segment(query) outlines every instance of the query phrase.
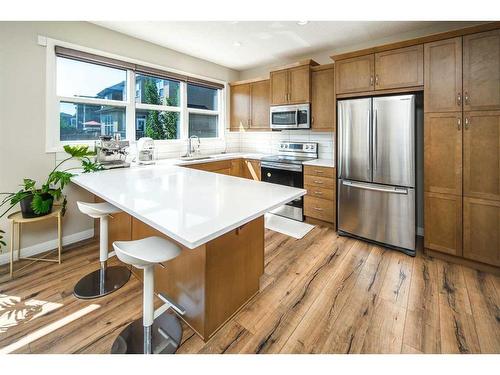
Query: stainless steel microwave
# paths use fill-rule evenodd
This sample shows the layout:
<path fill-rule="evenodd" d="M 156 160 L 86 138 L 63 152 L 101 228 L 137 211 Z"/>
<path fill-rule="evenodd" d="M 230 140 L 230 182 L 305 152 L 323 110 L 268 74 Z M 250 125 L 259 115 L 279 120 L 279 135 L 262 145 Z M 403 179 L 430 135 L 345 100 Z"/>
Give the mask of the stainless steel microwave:
<path fill-rule="evenodd" d="M 288 129 L 310 129 L 310 104 L 299 104 L 297 105 L 275 106 L 270 107 L 270 119 L 271 129 L 281 130 Z"/>

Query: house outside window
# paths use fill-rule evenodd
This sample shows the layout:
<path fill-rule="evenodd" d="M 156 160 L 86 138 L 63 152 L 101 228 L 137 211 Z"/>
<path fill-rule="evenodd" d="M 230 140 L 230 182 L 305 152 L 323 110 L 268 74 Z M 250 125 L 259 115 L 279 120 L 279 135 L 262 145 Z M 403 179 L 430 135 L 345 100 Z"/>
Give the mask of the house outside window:
<path fill-rule="evenodd" d="M 216 138 L 221 135 L 223 106 L 222 95 L 223 85 L 195 79 L 180 75 L 128 63 L 120 64 L 105 58 L 102 63 L 97 55 L 93 55 L 89 58 L 82 52 L 75 51 L 75 56 L 56 53 L 55 85 L 59 120 L 58 143 L 96 140 L 102 135 L 111 135 L 120 134 L 122 139 L 136 140 L 142 137 L 150 137 L 156 140 L 166 140 L 185 139 L 193 135 L 203 138 Z"/>

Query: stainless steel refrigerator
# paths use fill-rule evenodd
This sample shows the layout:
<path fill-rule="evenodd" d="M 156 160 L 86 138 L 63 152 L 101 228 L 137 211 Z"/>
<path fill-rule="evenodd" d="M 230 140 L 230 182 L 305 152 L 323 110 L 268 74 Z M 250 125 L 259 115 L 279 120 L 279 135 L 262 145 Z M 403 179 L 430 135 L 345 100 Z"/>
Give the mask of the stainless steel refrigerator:
<path fill-rule="evenodd" d="M 415 255 L 415 95 L 410 95 L 391 96 L 343 100 L 338 100 L 338 228 L 340 233 L 366 239 L 397 248 L 411 255 Z"/>

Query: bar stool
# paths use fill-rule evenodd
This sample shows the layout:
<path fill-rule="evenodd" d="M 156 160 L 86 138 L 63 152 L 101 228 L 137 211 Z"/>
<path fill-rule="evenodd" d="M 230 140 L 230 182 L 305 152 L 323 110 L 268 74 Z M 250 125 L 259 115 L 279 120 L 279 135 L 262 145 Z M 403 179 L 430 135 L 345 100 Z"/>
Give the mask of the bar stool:
<path fill-rule="evenodd" d="M 100 203 L 90 203 L 77 201 L 77 204 L 80 211 L 85 214 L 93 218 L 98 218 L 100 222 L 100 269 L 88 274 L 78 281 L 74 288 L 74 294 L 77 298 L 84 299 L 90 299 L 104 296 L 113 292 L 119 289 L 129 280 L 131 272 L 126 266 L 117 266 L 107 267 L 107 262 L 108 258 L 115 255 L 114 252 L 108 254 L 108 215 L 121 212 L 118 208 L 106 202 Z"/>
<path fill-rule="evenodd" d="M 155 294 L 165 303 L 155 311 L 154 306 L 154 266 L 158 264 L 163 267 L 162 263 L 177 257 L 181 252 L 181 248 L 168 240 L 158 237 L 150 237 L 133 241 L 115 241 L 113 246 L 117 256 L 122 262 L 143 270 L 143 317 L 133 322 L 122 331 L 113 344 L 111 354 L 137 354 L 141 353 L 148 354 L 170 354 L 175 352 L 179 346 L 182 335 L 182 328 L 178 319 L 175 315 L 165 311 L 171 308 L 180 315 L 185 315 L 185 310 L 163 294 Z"/>

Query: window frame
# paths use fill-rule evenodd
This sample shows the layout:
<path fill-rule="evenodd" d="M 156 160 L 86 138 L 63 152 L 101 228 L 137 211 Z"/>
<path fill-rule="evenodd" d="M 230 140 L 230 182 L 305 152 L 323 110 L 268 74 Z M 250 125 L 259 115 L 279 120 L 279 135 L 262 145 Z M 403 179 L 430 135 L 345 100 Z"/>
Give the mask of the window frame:
<path fill-rule="evenodd" d="M 46 153 L 62 152 L 64 145 L 86 144 L 92 147 L 96 144 L 94 140 L 60 141 L 60 102 L 113 106 L 125 108 L 125 129 L 126 135 L 125 140 L 129 141 L 131 145 L 136 143 L 136 110 L 150 110 L 176 112 L 180 115 L 179 123 L 180 123 L 179 139 L 172 139 L 154 140 L 155 144 L 185 143 L 188 138 L 189 130 L 189 113 L 195 113 L 211 115 L 218 115 L 218 122 L 217 137 L 201 138 L 206 141 L 223 141 L 225 137 L 227 97 L 228 82 L 183 72 L 175 69 L 117 55 L 45 37 L 38 36 L 39 44 L 46 48 Z M 179 107 L 138 103 L 135 102 L 136 85 L 135 70 L 125 69 L 127 76 L 126 100 L 122 101 L 105 99 L 61 96 L 57 96 L 57 57 L 54 50 L 56 45 L 115 59 L 142 65 L 161 70 L 189 76 L 221 84 L 225 87 L 218 90 L 218 111 L 191 108 L 187 108 L 187 88 L 188 82 L 180 81 L 180 100 Z"/>

